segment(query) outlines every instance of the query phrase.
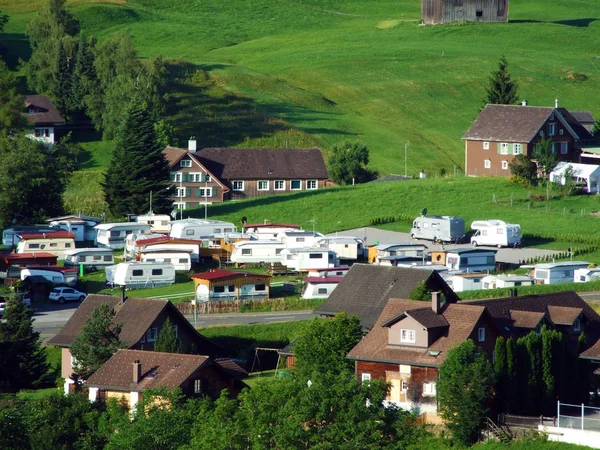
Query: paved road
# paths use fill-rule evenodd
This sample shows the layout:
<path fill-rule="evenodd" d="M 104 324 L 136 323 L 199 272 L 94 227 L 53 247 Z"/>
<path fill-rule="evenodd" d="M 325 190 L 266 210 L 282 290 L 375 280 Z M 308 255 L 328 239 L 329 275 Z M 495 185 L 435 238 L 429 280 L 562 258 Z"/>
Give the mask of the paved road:
<path fill-rule="evenodd" d="M 365 240 L 366 245 L 371 245 L 377 242 L 381 244 L 390 244 L 400 242 L 407 242 L 412 240 L 409 233 L 398 232 L 368 227 L 364 227 L 331 234 L 329 236 L 341 235 L 348 236 L 354 236 Z M 499 262 L 518 264 L 519 262 L 533 257 L 557 253 L 556 251 L 542 249 L 528 248 L 515 249 L 509 248 L 498 249 L 494 247 L 489 247 L 498 250 L 495 259 Z M 429 250 L 441 249 L 442 245 L 437 245 L 429 241 L 421 240 L 417 241 L 427 246 Z M 471 244 L 460 244 L 458 245 L 444 245 L 445 249 L 472 247 Z M 482 249 L 488 247 L 478 247 Z"/>

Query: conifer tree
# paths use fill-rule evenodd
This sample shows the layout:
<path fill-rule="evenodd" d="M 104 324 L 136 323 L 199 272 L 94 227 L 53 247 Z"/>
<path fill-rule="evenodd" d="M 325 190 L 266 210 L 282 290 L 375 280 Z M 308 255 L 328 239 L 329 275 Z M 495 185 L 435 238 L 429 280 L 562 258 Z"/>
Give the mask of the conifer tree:
<path fill-rule="evenodd" d="M 15 134 L 27 126 L 27 121 L 22 114 L 25 102 L 24 97 L 18 93 L 15 78 L 1 58 L 0 61 L 0 135 Z"/>
<path fill-rule="evenodd" d="M 135 102 L 130 108 L 125 118 L 117 140 L 111 161 L 102 184 L 106 200 L 112 214 L 116 217 L 122 217 L 129 213 L 140 214 L 148 212 L 150 194 L 152 191 L 152 209 L 156 212 L 163 213 L 169 211 L 172 203 L 170 199 L 168 190 L 170 186 L 169 173 L 169 165 L 158 142 L 152 121 L 143 103 Z"/>
<path fill-rule="evenodd" d="M 488 86 L 486 89 L 486 96 L 484 100 L 484 104 L 500 104 L 511 105 L 516 103 L 518 98 L 518 85 L 516 81 L 512 80 L 510 73 L 508 71 L 508 63 L 505 56 L 502 56 L 499 61 L 498 70 L 491 72 L 488 82 Z"/>
<path fill-rule="evenodd" d="M 167 319 L 161 328 L 159 332 L 158 337 L 154 345 L 154 351 L 158 352 L 177 353 L 182 353 L 182 345 L 181 341 L 177 337 L 175 328 L 171 322 L 169 318 Z"/>
<path fill-rule="evenodd" d="M 507 357 L 506 340 L 501 335 L 496 339 L 495 348 L 494 370 L 496 377 L 496 389 L 497 397 L 502 408 L 504 410 L 506 407 L 508 399 L 506 398 L 507 392 Z"/>
<path fill-rule="evenodd" d="M 41 345 L 39 332 L 33 330 L 33 310 L 25 304 L 22 298 L 11 295 L 6 304 L 3 321 L 0 325 L 0 341 L 3 351 L 3 360 L 0 369 L 0 384 L 5 384 L 12 389 L 31 388 L 38 384 L 48 369 L 45 349 Z"/>
<path fill-rule="evenodd" d="M 71 84 L 72 74 L 71 59 L 66 53 L 63 42 L 61 40 L 58 44 L 58 49 L 56 65 L 56 70 L 53 75 L 54 77 L 54 81 L 52 88 L 51 96 L 56 107 L 64 117 L 68 116 L 70 112 L 71 92 Z"/>
<path fill-rule="evenodd" d="M 97 90 L 97 78 L 94 66 L 94 56 L 93 49 L 96 42 L 92 39 L 88 41 L 87 36 L 81 36 L 78 45 L 76 58 L 71 78 L 70 103 L 71 107 L 79 114 L 83 113 L 86 108 L 86 103 L 87 97 L 95 90 Z"/>
<path fill-rule="evenodd" d="M 511 337 L 506 340 L 506 384 L 511 387 L 506 393 L 509 411 L 519 409 L 519 402 L 520 398 L 517 394 L 518 390 L 516 388 L 517 378 L 516 355 L 515 340 Z"/>

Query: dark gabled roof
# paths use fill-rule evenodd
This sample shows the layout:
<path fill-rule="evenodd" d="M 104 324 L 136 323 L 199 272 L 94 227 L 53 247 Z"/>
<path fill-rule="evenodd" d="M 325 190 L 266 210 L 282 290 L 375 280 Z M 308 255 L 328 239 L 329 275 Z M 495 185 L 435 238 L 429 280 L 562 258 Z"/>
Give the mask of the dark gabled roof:
<path fill-rule="evenodd" d="M 570 111 L 570 113 L 580 124 L 585 125 L 593 125 L 595 121 L 593 114 L 589 111 Z"/>
<path fill-rule="evenodd" d="M 210 361 L 209 356 L 122 349 L 119 350 L 87 380 L 86 385 L 90 387 L 110 388 L 134 391 L 140 391 L 162 387 L 172 390 L 183 385 L 198 369 Z M 140 361 L 142 376 L 138 383 L 133 384 L 133 365 L 134 361 Z"/>
<path fill-rule="evenodd" d="M 425 328 L 430 329 L 449 326 L 449 325 L 446 319 L 441 314 L 437 314 L 429 307 L 421 308 L 415 309 L 411 309 L 403 312 L 399 315 L 381 324 L 382 327 L 389 327 L 406 317 L 411 317 Z"/>
<path fill-rule="evenodd" d="M 23 114 L 29 122 L 35 125 L 62 125 L 65 123 L 63 118 L 48 97 L 43 95 L 29 95 L 25 97 L 26 105 Z M 27 112 L 30 107 L 33 107 L 37 112 L 31 114 Z"/>
<path fill-rule="evenodd" d="M 291 342 L 283 348 L 278 351 L 279 355 L 284 356 L 293 356 L 295 347 L 298 343 L 298 339 L 295 340 Z"/>
<path fill-rule="evenodd" d="M 584 123 L 582 123 L 570 112 L 564 108 L 558 108 L 558 110 L 561 114 L 563 118 L 568 124 L 575 133 L 580 141 L 592 141 L 596 139 L 591 135 L 588 127 L 586 127 Z M 587 113 L 591 116 L 589 112 Z"/>
<path fill-rule="evenodd" d="M 513 322 L 513 327 L 520 328 L 533 329 L 537 327 L 545 316 L 545 313 L 541 312 L 510 310 L 510 316 Z"/>
<path fill-rule="evenodd" d="M 315 309 L 315 314 L 334 315 L 341 311 L 357 316 L 360 320 L 363 327 L 367 329 L 372 328 L 390 298 L 406 299 L 419 282 L 424 281 L 431 290 L 439 290 L 443 292 L 448 302 L 456 302 L 457 296 L 434 269 L 416 270 L 412 268 L 363 264 L 354 264 L 328 298 L 324 304 Z"/>
<path fill-rule="evenodd" d="M 247 377 L 248 373 L 243 367 L 233 360 L 229 358 L 219 358 L 214 360 L 216 363 L 228 372 L 233 375 L 240 379 Z"/>
<path fill-rule="evenodd" d="M 275 179 L 328 179 L 329 177 L 320 149 L 281 149 L 251 148 L 247 149 L 239 148 L 207 148 L 196 153 L 195 157 L 217 177 L 222 180 L 249 179 L 253 180 L 262 179 L 266 180 Z"/>

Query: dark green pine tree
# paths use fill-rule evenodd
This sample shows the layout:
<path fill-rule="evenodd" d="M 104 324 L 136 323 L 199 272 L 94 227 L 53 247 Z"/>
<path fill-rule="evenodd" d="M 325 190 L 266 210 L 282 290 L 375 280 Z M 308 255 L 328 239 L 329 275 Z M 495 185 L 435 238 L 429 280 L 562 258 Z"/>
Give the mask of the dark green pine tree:
<path fill-rule="evenodd" d="M 4 320 L 0 325 L 0 346 L 2 350 L 2 364 L 0 368 L 0 383 L 12 389 L 30 388 L 36 386 L 45 374 L 48 368 L 45 349 L 41 345 L 39 333 L 33 330 L 33 310 L 25 305 L 22 298 L 12 295 L 7 302 L 4 314 Z"/>
<path fill-rule="evenodd" d="M 182 353 L 182 344 L 177 335 L 175 328 L 169 319 L 167 319 L 161 328 L 157 339 L 154 345 L 154 351 L 158 352 L 177 353 Z"/>
<path fill-rule="evenodd" d="M 500 104 L 511 105 L 516 103 L 518 99 L 518 83 L 512 79 L 510 74 L 508 71 L 508 63 L 505 56 L 502 56 L 498 64 L 498 70 L 491 72 L 488 82 L 488 86 L 486 89 L 486 96 L 484 100 L 484 104 Z"/>
<path fill-rule="evenodd" d="M 51 95 L 56 108 L 60 111 L 63 116 L 68 116 L 71 109 L 71 81 L 72 77 L 71 68 L 71 58 L 68 56 L 62 41 L 60 41 L 57 56 L 56 69 L 53 75 L 54 79 Z"/>
<path fill-rule="evenodd" d="M 496 339 L 495 348 L 494 370 L 496 377 L 496 395 L 498 400 L 498 404 L 503 411 L 507 409 L 508 404 L 507 391 L 508 386 L 507 381 L 507 364 L 506 343 L 505 338 L 501 336 Z"/>
<path fill-rule="evenodd" d="M 157 138 L 152 121 L 144 104 L 140 102 L 134 102 L 128 111 L 119 134 L 111 162 L 105 176 L 105 180 L 102 184 L 106 200 L 112 214 L 116 217 L 122 217 L 129 213 L 140 214 L 147 212 L 149 208 L 150 195 L 152 192 L 152 208 L 154 212 L 164 213 L 169 211 L 172 206 L 168 190 L 170 186 L 169 173 L 169 167 Z"/>
<path fill-rule="evenodd" d="M 506 384 L 511 388 L 506 391 L 507 400 L 506 400 L 509 412 L 515 411 L 519 411 L 521 407 L 520 402 L 520 397 L 518 396 L 517 381 L 517 375 L 516 348 L 514 339 L 511 337 L 506 340 Z"/>
<path fill-rule="evenodd" d="M 94 65 L 94 55 L 93 51 L 94 45 L 94 40 L 89 41 L 85 36 L 81 36 L 78 45 L 76 57 L 71 79 L 70 104 L 74 111 L 79 114 L 84 113 L 86 102 L 86 97 L 96 90 L 97 86 L 97 77 Z"/>

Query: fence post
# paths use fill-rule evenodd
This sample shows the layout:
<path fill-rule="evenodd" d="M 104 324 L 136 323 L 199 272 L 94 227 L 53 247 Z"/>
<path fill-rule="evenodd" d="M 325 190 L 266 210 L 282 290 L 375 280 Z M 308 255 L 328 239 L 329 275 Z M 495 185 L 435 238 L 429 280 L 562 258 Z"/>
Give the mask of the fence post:
<path fill-rule="evenodd" d="M 557 400 L 557 413 L 558 423 L 558 427 L 560 427 L 560 400 Z"/>
<path fill-rule="evenodd" d="M 582 402 L 581 407 L 581 430 L 584 430 L 584 405 Z"/>

